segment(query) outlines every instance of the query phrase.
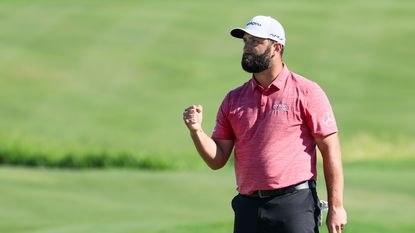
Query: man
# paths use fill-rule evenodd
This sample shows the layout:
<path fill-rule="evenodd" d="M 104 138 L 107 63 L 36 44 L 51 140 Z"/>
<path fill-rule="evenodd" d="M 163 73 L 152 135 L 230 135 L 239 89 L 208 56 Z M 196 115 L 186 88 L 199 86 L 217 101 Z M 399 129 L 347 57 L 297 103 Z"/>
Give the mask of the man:
<path fill-rule="evenodd" d="M 286 39 L 284 30 L 281 24 L 273 18 L 265 16 L 256 16 L 243 28 L 232 29 L 231 35 L 244 41 L 242 61 L 242 68 L 252 74 L 252 78 L 244 84 L 228 93 L 222 103 L 217 115 L 216 125 L 212 137 L 207 136 L 202 127 L 203 107 L 197 104 L 184 110 L 183 118 L 197 150 L 207 165 L 213 169 L 219 169 L 225 165 L 233 149 L 235 158 L 235 170 L 238 194 L 231 202 L 235 213 L 234 233 L 303 233 L 318 232 L 318 220 L 320 212 L 315 185 L 316 175 L 316 145 L 319 149 L 323 158 L 324 173 L 327 187 L 329 210 L 326 223 L 330 233 L 340 233 L 348 220 L 343 204 L 343 176 L 340 147 L 337 132 L 337 127 L 328 98 L 317 84 L 288 70 L 282 59 Z"/>

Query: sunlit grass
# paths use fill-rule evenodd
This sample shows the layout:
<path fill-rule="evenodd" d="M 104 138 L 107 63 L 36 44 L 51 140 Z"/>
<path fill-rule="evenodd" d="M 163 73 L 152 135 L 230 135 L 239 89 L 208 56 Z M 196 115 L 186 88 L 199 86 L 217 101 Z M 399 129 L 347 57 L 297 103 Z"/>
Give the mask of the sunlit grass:
<path fill-rule="evenodd" d="M 284 59 L 290 69 L 319 83 L 327 93 L 332 103 L 341 133 L 345 159 L 355 159 L 409 157 L 415 154 L 414 144 L 415 136 L 413 99 L 414 73 L 412 68 L 413 40 L 415 36 L 413 28 L 415 3 L 408 1 L 348 1 L 336 4 L 325 1 L 311 3 L 307 1 L 286 2 L 266 1 L 253 7 L 251 1 L 239 1 L 236 6 L 233 2 L 215 1 L 204 2 L 176 1 L 57 1 L 46 0 L 36 1 L 17 0 L 0 2 L 0 110 L 0 147 L 4 151 L 12 151 L 16 148 L 29 154 L 41 154 L 57 158 L 70 154 L 82 155 L 98 153 L 119 154 L 127 153 L 136 156 L 163 156 L 175 162 L 193 158 L 194 150 L 181 118 L 183 109 L 192 104 L 201 104 L 205 107 L 204 128 L 211 133 L 218 107 L 226 93 L 251 77 L 240 69 L 241 42 L 229 36 L 229 30 L 235 26 L 242 26 L 255 14 L 273 15 L 282 22 L 287 32 L 287 44 Z M 198 164 L 197 160 L 190 159 L 186 163 L 192 165 Z"/>
<path fill-rule="evenodd" d="M 232 197 L 236 194 L 233 169 L 227 168 L 217 171 L 211 171 L 206 168 L 198 171 L 171 171 L 159 172 L 124 170 L 82 170 L 78 171 L 49 169 L 33 169 L 0 167 L 0 193 L 1 213 L 0 232 L 17 233 L 41 233 L 52 232 L 67 233 L 71 232 L 86 233 L 104 232 L 113 233 L 141 232 L 152 233 L 180 233 L 189 232 L 212 233 L 227 233 L 232 231 L 233 215 L 230 204 Z M 415 186 L 410 185 L 415 178 L 414 161 L 379 161 L 346 163 L 344 168 L 345 174 L 345 205 L 348 211 L 349 221 L 346 232 L 357 232 L 374 233 L 380 231 L 386 233 L 412 233 L 415 229 L 414 219 L 415 215 Z M 318 191 L 321 199 L 326 200 L 323 175 L 319 174 Z M 322 232 L 327 232 L 323 226 Z"/>

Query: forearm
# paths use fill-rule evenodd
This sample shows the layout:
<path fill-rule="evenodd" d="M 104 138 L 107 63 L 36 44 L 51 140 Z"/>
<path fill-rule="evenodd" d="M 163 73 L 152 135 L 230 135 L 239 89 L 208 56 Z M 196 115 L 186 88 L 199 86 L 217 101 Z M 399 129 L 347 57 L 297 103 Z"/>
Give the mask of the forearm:
<path fill-rule="evenodd" d="M 332 152 L 332 153 L 328 152 L 329 155 L 325 156 L 323 161 L 324 173 L 326 184 L 328 199 L 329 208 L 333 209 L 339 208 L 343 208 L 343 202 L 344 182 L 343 171 L 341 159 L 340 150 Z"/>
<path fill-rule="evenodd" d="M 222 167 L 226 164 L 226 157 L 224 154 L 217 145 L 214 140 L 210 137 L 201 129 L 199 130 L 191 130 L 190 133 L 191 137 L 196 148 L 198 152 L 207 165 L 211 168 L 216 170 Z"/>
<path fill-rule="evenodd" d="M 324 173 L 326 184 L 328 198 L 329 210 L 327 217 L 327 223 L 328 229 L 330 233 L 336 233 L 341 232 L 344 226 L 347 222 L 347 214 L 344 208 L 343 203 L 344 180 L 343 173 L 341 154 L 340 146 L 337 134 L 333 134 L 331 135 L 317 140 L 317 144 L 321 152 L 323 159 Z"/>
<path fill-rule="evenodd" d="M 328 198 L 329 207 L 335 208 L 338 207 L 343 207 L 343 199 L 344 181 L 342 163 L 341 152 L 340 145 L 336 134 L 328 137 L 319 143 L 319 148 L 321 152 L 323 159 L 324 174 L 325 178 Z"/>
<path fill-rule="evenodd" d="M 202 124 L 202 116 L 203 109 L 201 105 L 194 105 L 185 109 L 183 113 L 183 119 L 186 125 L 189 130 L 191 137 L 198 152 L 209 167 L 216 170 L 224 166 L 226 163 L 231 153 L 233 146 L 233 140 L 219 140 L 215 141 L 203 131 Z"/>

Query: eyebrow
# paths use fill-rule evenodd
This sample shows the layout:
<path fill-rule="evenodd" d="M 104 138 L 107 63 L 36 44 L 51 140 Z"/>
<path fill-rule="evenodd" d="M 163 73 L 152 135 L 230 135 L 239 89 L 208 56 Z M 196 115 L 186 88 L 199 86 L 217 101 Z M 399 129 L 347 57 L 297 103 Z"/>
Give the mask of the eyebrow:
<path fill-rule="evenodd" d="M 262 38 L 257 37 L 245 38 L 246 37 L 242 38 L 244 43 L 248 43 L 246 42 L 249 41 L 257 43 L 262 43 L 266 40 L 268 39 Z"/>

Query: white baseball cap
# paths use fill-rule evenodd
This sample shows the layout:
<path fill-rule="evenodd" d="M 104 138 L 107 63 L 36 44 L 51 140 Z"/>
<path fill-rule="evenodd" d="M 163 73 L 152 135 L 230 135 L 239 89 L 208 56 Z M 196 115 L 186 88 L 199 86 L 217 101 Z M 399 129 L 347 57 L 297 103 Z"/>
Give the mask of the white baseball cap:
<path fill-rule="evenodd" d="M 230 34 L 237 38 L 243 38 L 244 34 L 247 33 L 254 36 L 261 38 L 270 39 L 276 41 L 281 44 L 285 46 L 286 39 L 284 30 L 282 26 L 278 21 L 273 18 L 269 16 L 264 16 L 260 15 L 252 18 L 247 24 L 245 28 L 235 28 L 231 30 Z"/>

